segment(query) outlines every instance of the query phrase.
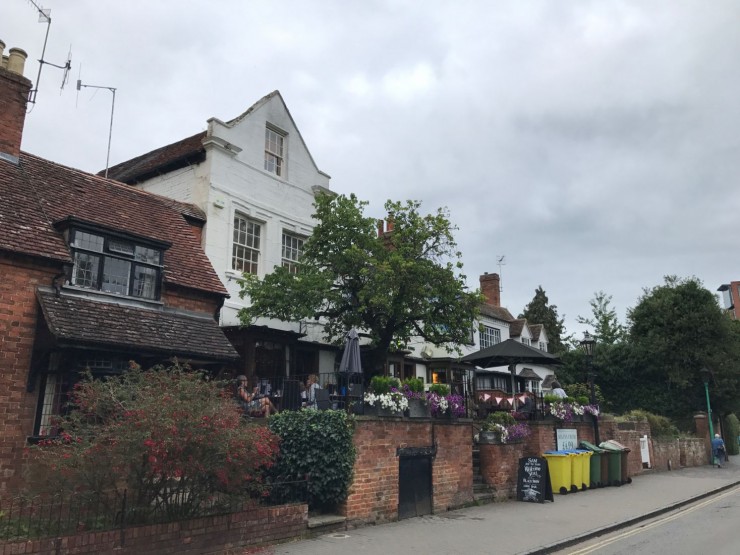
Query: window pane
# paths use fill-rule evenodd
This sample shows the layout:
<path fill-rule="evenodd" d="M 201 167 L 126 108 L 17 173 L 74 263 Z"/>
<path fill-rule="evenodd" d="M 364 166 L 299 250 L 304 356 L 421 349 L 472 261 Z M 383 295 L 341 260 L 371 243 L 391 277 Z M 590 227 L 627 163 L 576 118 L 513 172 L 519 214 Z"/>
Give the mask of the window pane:
<path fill-rule="evenodd" d="M 74 233 L 74 242 L 73 247 L 98 252 L 102 252 L 103 250 L 104 238 L 100 236 L 77 230 Z"/>
<path fill-rule="evenodd" d="M 131 262 L 110 257 L 105 257 L 104 264 L 102 290 L 108 292 L 117 294 L 128 295 L 129 291 L 129 283 Z"/>
<path fill-rule="evenodd" d="M 155 269 L 136 265 L 134 269 L 134 282 L 132 295 L 149 299 L 154 299 L 156 292 L 157 275 L 158 273 Z"/>
<path fill-rule="evenodd" d="M 75 260 L 72 277 L 72 284 L 82 287 L 93 288 L 97 288 L 98 284 L 98 279 L 100 256 L 90 254 L 83 252 L 75 252 Z"/>
<path fill-rule="evenodd" d="M 109 251 L 128 255 L 134 255 L 134 245 L 122 241 L 110 239 L 108 245 Z"/>
<path fill-rule="evenodd" d="M 282 175 L 283 160 L 284 138 L 283 136 L 269 128 L 266 128 L 265 139 L 265 156 L 264 169 L 279 176 Z"/>
<path fill-rule="evenodd" d="M 159 265 L 161 261 L 161 254 L 159 250 L 140 246 L 136 246 L 135 253 L 135 258 L 137 261 L 149 263 L 150 264 Z"/>
<path fill-rule="evenodd" d="M 57 435 L 59 431 L 57 422 L 55 422 L 56 418 L 62 414 L 63 407 L 67 400 L 68 382 L 67 375 L 47 374 L 45 384 L 43 390 L 43 396 L 41 400 L 41 410 L 39 422 L 38 435 L 43 436 L 52 436 Z"/>

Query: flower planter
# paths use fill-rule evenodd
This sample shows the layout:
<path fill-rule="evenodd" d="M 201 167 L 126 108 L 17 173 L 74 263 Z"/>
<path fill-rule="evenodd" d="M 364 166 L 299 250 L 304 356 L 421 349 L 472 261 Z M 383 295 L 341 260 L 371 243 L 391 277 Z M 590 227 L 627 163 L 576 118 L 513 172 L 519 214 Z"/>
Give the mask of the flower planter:
<path fill-rule="evenodd" d="M 377 416 L 382 417 L 403 417 L 403 412 L 385 408 L 378 405 L 377 410 Z"/>
<path fill-rule="evenodd" d="M 409 407 L 407 411 L 409 418 L 430 418 L 430 409 L 427 403 L 423 399 L 411 398 L 409 400 Z"/>
<path fill-rule="evenodd" d="M 501 432 L 495 431 L 480 431 L 479 434 L 479 438 L 478 443 L 483 444 L 502 444 L 502 437 Z"/>

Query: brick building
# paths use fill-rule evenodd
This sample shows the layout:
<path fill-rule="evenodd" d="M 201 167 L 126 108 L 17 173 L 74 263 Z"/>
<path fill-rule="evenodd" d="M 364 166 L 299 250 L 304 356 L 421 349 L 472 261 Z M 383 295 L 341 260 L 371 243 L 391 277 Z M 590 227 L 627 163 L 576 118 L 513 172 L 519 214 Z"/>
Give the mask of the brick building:
<path fill-rule="evenodd" d="M 20 150 L 27 100 L 31 82 L 22 75 L 26 54 L 12 48 L 0 67 L 0 278 L 0 493 L 17 490 L 21 484 L 24 447 L 35 439 L 55 434 L 54 417 L 63 411 L 67 393 L 85 368 L 100 376 L 123 372 L 132 359 L 145 367 L 178 359 L 216 372 L 239 357 L 218 326 L 217 317 L 228 294 L 199 245 L 205 216 L 200 209 L 42 159 Z"/>

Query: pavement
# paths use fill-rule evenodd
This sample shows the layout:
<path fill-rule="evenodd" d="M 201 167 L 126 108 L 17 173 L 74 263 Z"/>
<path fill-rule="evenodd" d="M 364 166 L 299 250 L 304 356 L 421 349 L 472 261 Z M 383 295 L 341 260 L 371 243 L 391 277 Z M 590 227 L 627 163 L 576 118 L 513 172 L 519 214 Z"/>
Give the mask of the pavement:
<path fill-rule="evenodd" d="M 740 486 L 740 456 L 734 456 L 720 469 L 708 465 L 661 472 L 652 470 L 634 478 L 631 484 L 564 495 L 555 495 L 555 501 L 542 504 L 511 501 L 472 507 L 385 524 L 329 533 L 312 539 L 272 546 L 260 552 L 278 555 L 325 555 L 353 553 L 390 555 L 397 553 L 451 554 L 468 553 L 524 554 L 529 555 L 551 553 L 590 539 L 682 507 L 705 497 Z"/>

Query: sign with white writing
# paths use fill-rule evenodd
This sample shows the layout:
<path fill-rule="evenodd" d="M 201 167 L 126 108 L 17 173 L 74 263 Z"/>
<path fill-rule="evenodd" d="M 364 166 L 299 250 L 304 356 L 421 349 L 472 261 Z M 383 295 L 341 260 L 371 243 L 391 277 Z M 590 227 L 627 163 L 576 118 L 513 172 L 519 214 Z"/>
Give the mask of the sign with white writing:
<path fill-rule="evenodd" d="M 556 432 L 557 446 L 557 450 L 570 450 L 579 448 L 578 447 L 577 429 L 557 429 Z"/>
<path fill-rule="evenodd" d="M 542 503 L 546 500 L 554 501 L 550 479 L 547 460 L 543 458 L 535 457 L 525 457 L 519 459 L 519 463 L 517 485 L 517 499 L 526 502 L 531 502 Z"/>

